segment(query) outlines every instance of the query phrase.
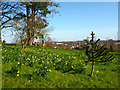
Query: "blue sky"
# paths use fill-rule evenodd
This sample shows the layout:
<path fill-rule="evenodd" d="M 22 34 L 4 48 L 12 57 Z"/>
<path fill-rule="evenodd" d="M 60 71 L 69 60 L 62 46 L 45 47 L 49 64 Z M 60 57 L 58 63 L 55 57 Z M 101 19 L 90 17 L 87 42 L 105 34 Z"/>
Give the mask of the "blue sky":
<path fill-rule="evenodd" d="M 50 37 L 54 40 L 59 41 L 71 41 L 82 40 L 87 38 L 88 35 L 89 37 L 92 30 L 96 33 L 96 38 L 101 38 L 101 40 L 112 39 L 117 39 L 118 27 L 118 3 L 116 2 L 60 2 L 60 4 L 61 8 L 57 9 L 59 10 L 59 14 L 56 14 L 53 18 L 49 18 L 49 27 L 54 27 L 54 30 L 50 33 Z M 60 14 L 61 16 L 58 15 Z"/>
<path fill-rule="evenodd" d="M 61 2 L 59 3 L 61 8 L 56 9 L 59 10 L 59 14 L 56 14 L 53 18 L 51 17 L 48 18 L 49 26 L 48 28 L 52 27 L 55 29 L 48 34 L 50 34 L 49 36 L 55 41 L 73 41 L 82 40 L 87 38 L 87 36 L 89 37 L 92 30 L 95 32 L 96 36 L 94 37 L 99 38 L 102 40 L 111 39 L 117 39 L 118 27 L 118 3 L 116 2 Z M 12 36 L 8 35 L 8 36 L 1 38 L 4 39 L 8 42 L 12 42 L 12 37 Z M 11 38 L 7 38 L 10 37 L 11 37 Z"/>

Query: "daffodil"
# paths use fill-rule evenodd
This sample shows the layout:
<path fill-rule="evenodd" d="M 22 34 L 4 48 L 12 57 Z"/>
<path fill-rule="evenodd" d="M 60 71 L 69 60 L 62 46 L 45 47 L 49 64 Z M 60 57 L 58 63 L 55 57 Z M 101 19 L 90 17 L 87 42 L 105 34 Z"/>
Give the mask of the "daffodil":
<path fill-rule="evenodd" d="M 100 72 L 98 71 L 97 69 L 96 73 Z"/>
<path fill-rule="evenodd" d="M 17 63 L 20 64 L 20 62 Z"/>
<path fill-rule="evenodd" d="M 50 72 L 51 72 L 50 68 L 49 71 Z"/>
<path fill-rule="evenodd" d="M 24 65 L 23 63 L 22 65 Z"/>
<path fill-rule="evenodd" d="M 72 57 L 75 59 L 76 59 L 76 57 Z"/>
<path fill-rule="evenodd" d="M 19 76 L 19 74 L 16 75 Z"/>
<path fill-rule="evenodd" d="M 3 59 L 4 59 L 3 55 L 2 58 Z"/>
<path fill-rule="evenodd" d="M 20 71 L 16 72 L 19 73 L 19 72 Z"/>
<path fill-rule="evenodd" d="M 27 58 L 27 60 L 30 60 L 30 58 Z"/>

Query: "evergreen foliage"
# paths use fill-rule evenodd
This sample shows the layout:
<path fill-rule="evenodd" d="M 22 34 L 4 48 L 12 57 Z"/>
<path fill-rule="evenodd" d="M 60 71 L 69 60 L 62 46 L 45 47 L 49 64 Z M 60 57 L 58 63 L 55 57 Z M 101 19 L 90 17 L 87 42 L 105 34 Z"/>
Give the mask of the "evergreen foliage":
<path fill-rule="evenodd" d="M 101 40 L 99 39 L 96 41 L 94 41 L 94 35 L 95 35 L 92 30 L 91 36 L 92 34 L 92 39 L 90 41 L 86 40 L 84 41 L 88 44 L 82 45 L 81 45 L 85 51 L 87 56 L 88 56 L 88 60 L 84 62 L 86 62 L 86 63 L 90 61 L 91 63 L 92 61 L 92 69 L 91 76 L 93 76 L 94 68 L 95 61 L 96 62 L 106 62 L 114 59 L 113 55 L 112 55 L 109 53 L 110 51 L 106 46 L 105 44 L 101 46 L 98 42 Z"/>

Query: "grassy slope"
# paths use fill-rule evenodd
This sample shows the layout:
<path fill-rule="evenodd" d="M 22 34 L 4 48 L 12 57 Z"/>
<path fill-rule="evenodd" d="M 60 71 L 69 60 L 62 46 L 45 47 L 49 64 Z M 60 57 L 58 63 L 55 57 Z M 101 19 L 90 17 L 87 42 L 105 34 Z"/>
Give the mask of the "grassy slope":
<path fill-rule="evenodd" d="M 6 77 L 5 73 L 3 74 L 2 79 L 2 87 L 5 88 L 37 88 L 69 88 L 118 88 L 118 59 L 116 54 L 116 57 L 113 61 L 106 63 L 95 63 L 95 72 L 93 77 L 90 77 L 89 75 L 91 71 L 91 63 L 88 63 L 87 68 L 85 71 L 85 73 L 77 74 L 79 73 L 73 74 L 69 73 L 71 72 L 63 73 L 57 70 L 53 70 L 46 75 L 40 82 L 36 80 L 34 80 L 30 81 L 25 78 L 23 78 L 17 77 L 13 78 L 9 76 Z M 70 55 L 76 50 L 71 50 L 57 49 L 45 48 L 45 50 L 53 50 L 54 52 L 63 53 L 68 53 Z M 96 71 L 99 71 L 97 74 Z M 30 46 L 29 48 L 31 48 Z M 113 53 L 115 54 L 117 53 Z"/>

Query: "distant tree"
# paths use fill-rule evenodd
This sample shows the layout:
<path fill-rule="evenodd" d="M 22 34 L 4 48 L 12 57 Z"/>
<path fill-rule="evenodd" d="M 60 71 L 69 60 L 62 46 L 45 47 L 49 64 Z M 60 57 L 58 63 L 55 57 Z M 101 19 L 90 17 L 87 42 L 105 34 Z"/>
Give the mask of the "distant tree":
<path fill-rule="evenodd" d="M 114 59 L 113 54 L 112 56 L 109 52 L 109 50 L 104 43 L 103 47 L 102 45 L 101 47 L 98 43 L 100 40 L 99 38 L 95 43 L 94 40 L 94 35 L 95 35 L 92 30 L 91 36 L 92 34 L 92 39 L 90 41 L 86 40 L 85 40 L 87 44 L 83 45 L 81 45 L 85 51 L 87 56 L 88 56 L 88 60 L 84 62 L 90 62 L 88 61 L 92 62 L 92 67 L 91 76 L 93 76 L 95 62 L 106 62 L 111 60 Z"/>
<path fill-rule="evenodd" d="M 46 43 L 45 47 L 54 47 L 53 41 L 51 37 L 47 37 L 46 39 Z"/>
<path fill-rule="evenodd" d="M 112 44 L 110 47 L 110 51 L 113 52 L 114 50 Z"/>

